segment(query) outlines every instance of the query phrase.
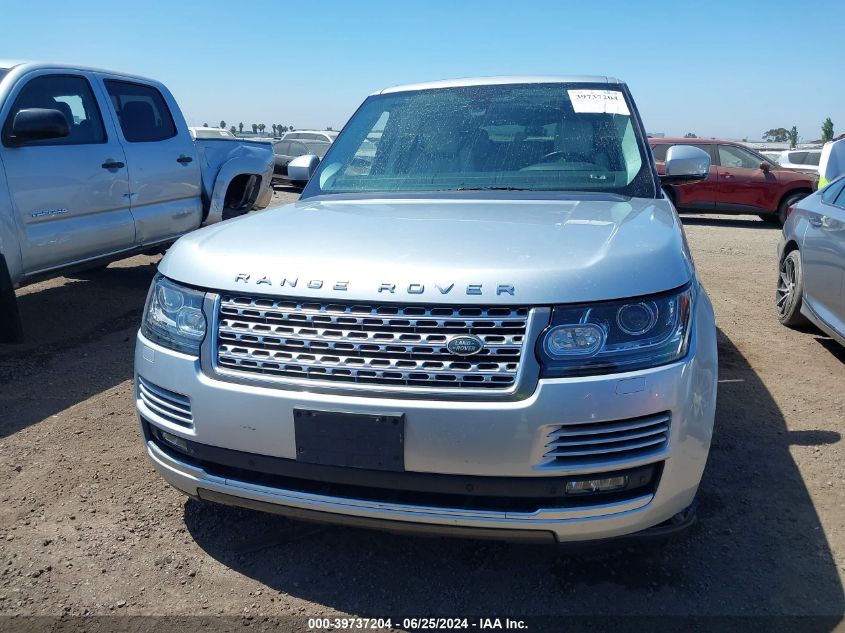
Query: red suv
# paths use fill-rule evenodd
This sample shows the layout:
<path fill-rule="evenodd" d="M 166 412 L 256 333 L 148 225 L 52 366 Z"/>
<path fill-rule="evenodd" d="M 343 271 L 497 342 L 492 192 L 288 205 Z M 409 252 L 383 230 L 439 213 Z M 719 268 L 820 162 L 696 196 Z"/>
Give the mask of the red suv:
<path fill-rule="evenodd" d="M 790 206 L 816 189 L 817 174 L 783 168 L 763 156 L 739 143 L 720 140 L 653 138 L 648 140 L 652 148 L 659 173 L 662 174 L 667 150 L 671 145 L 691 145 L 709 153 L 711 160 L 710 174 L 705 180 L 678 186 L 666 186 L 664 190 L 678 209 L 750 214 L 756 214 L 768 221 L 784 223 Z"/>

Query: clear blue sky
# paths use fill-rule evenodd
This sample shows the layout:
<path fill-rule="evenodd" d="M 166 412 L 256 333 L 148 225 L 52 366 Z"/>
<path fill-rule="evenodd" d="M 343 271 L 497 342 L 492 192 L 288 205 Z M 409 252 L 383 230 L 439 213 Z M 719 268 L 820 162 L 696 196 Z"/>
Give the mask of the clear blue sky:
<path fill-rule="evenodd" d="M 831 116 L 838 133 L 845 129 L 845 0 L 752 0 L 574 1 L 427 0 L 416 3 L 394 1 L 206 2 L 144 0 L 137 2 L 77 2 L 32 0 L 3 3 L 0 57 L 81 63 L 145 74 L 167 83 L 181 104 L 190 124 L 275 123 L 305 127 L 341 126 L 366 95 L 384 86 L 444 78 L 502 74 L 608 74 L 628 81 L 649 131 L 756 139 L 768 128 L 798 126 L 800 136 L 809 141 L 818 138 L 823 117 Z"/>

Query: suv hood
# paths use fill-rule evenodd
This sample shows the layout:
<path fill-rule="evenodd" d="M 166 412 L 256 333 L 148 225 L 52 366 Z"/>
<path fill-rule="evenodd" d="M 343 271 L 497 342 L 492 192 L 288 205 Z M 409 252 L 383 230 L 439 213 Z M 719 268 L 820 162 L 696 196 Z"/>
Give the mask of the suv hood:
<path fill-rule="evenodd" d="M 609 198 L 573 200 L 407 199 L 363 200 L 312 198 L 207 227 L 181 238 L 160 262 L 160 272 L 173 280 L 208 289 L 270 295 L 361 301 L 541 305 L 615 299 L 661 292 L 684 285 L 693 276 L 693 267 L 678 218 L 666 200 Z"/>

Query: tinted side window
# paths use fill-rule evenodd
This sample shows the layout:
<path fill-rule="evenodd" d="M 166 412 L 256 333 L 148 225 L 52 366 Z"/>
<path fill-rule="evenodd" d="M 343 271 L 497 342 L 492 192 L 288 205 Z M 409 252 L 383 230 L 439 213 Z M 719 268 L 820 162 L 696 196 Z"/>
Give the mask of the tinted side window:
<path fill-rule="evenodd" d="M 285 140 L 291 140 L 303 138 L 301 133 L 289 133 L 285 136 Z"/>
<path fill-rule="evenodd" d="M 816 166 L 819 166 L 821 154 L 820 152 L 808 152 L 804 162 L 804 164 Z"/>
<path fill-rule="evenodd" d="M 150 86 L 106 79 L 105 84 L 119 121 L 125 139 L 129 142 L 148 142 L 161 141 L 176 136 L 177 132 L 172 116 L 162 95 L 158 90 Z"/>
<path fill-rule="evenodd" d="M 834 204 L 835 203 L 840 206 L 845 202 L 843 199 L 842 192 L 845 191 L 845 178 L 841 178 L 841 179 L 831 184 L 824 189 L 821 194 L 822 200 L 830 204 Z"/>
<path fill-rule="evenodd" d="M 839 207 L 845 209 L 845 187 L 840 187 L 839 194 L 833 203 L 834 205 Z"/>
<path fill-rule="evenodd" d="M 762 161 L 753 155 L 737 147 L 731 146 L 719 145 L 718 150 L 720 163 L 722 167 L 737 168 L 758 169 Z"/>
<path fill-rule="evenodd" d="M 16 99 L 3 128 L 3 140 L 5 144 L 11 135 L 14 116 L 22 109 L 39 108 L 58 110 L 63 114 L 67 122 L 69 130 L 68 136 L 61 138 L 27 142 L 26 145 L 72 145 L 105 143 L 106 136 L 99 108 L 87 80 L 83 77 L 70 75 L 48 75 L 34 78 L 25 85 Z"/>
<path fill-rule="evenodd" d="M 668 149 L 670 146 L 666 144 L 657 144 L 652 147 L 653 152 L 655 161 L 665 161 Z"/>
<path fill-rule="evenodd" d="M 789 162 L 795 164 L 805 164 L 808 152 L 790 152 L 788 156 Z"/>

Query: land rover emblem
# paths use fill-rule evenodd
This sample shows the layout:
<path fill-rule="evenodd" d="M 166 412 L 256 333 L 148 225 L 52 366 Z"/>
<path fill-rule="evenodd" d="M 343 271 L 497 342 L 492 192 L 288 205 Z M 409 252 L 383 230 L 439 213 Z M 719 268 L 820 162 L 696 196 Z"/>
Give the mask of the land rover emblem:
<path fill-rule="evenodd" d="M 453 354 L 463 356 L 468 356 L 476 354 L 484 348 L 484 343 L 479 337 L 471 335 L 462 335 L 450 338 L 446 344 L 447 350 Z"/>

